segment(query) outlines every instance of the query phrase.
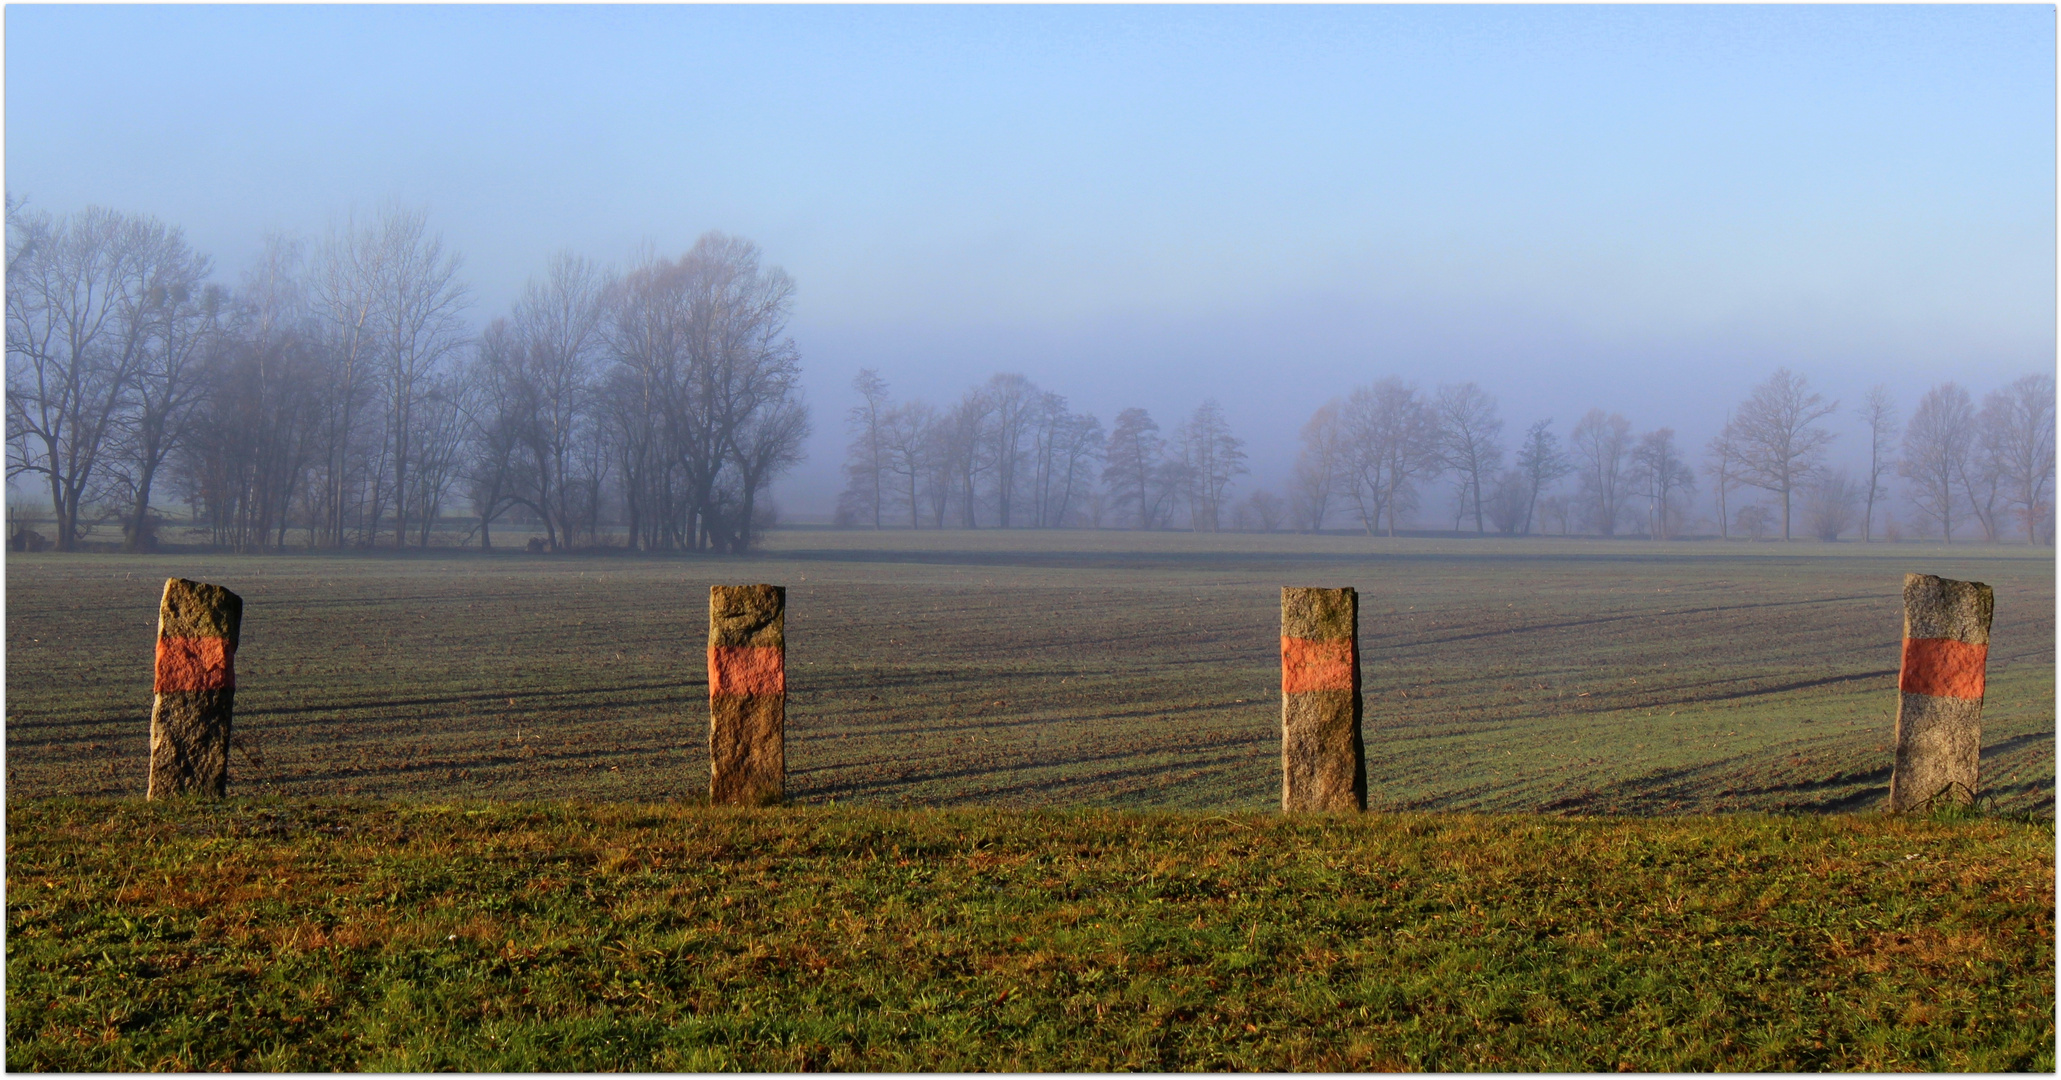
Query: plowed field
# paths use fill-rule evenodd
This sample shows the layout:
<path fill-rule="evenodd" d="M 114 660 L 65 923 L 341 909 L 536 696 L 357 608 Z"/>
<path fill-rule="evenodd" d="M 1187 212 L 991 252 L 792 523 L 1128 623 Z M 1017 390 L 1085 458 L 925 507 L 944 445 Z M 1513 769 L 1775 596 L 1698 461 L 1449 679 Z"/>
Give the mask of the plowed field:
<path fill-rule="evenodd" d="M 709 584 L 762 581 L 788 586 L 789 795 L 800 801 L 1265 809 L 1278 800 L 1278 587 L 1288 584 L 1359 588 L 1371 804 L 1385 808 L 1645 814 L 1869 809 L 1887 793 L 1903 573 L 1923 572 L 1992 583 L 1997 606 L 1985 713 L 1984 785 L 2000 809 L 2053 813 L 2055 560 L 2051 549 L 1793 544 L 1459 541 L 1097 533 L 788 533 L 749 559 L 460 552 L 351 556 L 9 555 L 6 576 L 6 726 L 10 796 L 141 796 L 145 777 L 153 631 L 163 578 L 176 575 L 225 584 L 246 598 L 231 790 L 248 794 L 501 799 L 691 799 L 706 791 L 705 602 Z"/>

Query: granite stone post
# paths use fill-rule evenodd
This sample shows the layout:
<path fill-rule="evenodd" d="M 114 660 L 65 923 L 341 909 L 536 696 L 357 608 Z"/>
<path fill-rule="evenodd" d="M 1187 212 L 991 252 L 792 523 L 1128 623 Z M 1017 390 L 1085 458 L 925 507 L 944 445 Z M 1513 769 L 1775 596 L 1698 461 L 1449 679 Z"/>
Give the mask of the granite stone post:
<path fill-rule="evenodd" d="M 162 598 L 155 659 L 154 702 L 150 733 L 150 761 L 146 799 L 158 799 L 187 793 L 219 797 L 225 794 L 235 685 L 234 659 L 239 639 L 242 602 L 238 595 L 218 586 L 175 578 L 167 580 Z"/>
<path fill-rule="evenodd" d="M 711 719 L 710 738 L 711 779 L 710 802 L 716 805 L 769 805 L 783 801 L 785 770 L 784 747 L 784 587 L 761 584 L 711 587 L 708 662 Z"/>
<path fill-rule="evenodd" d="M 1905 612 L 1899 683 L 1900 698 L 1895 730 L 1895 753 L 1888 808 L 1893 812 L 1925 808 L 1936 801 L 1972 802 L 1978 790 L 1981 713 L 1994 591 L 1984 583 L 1956 581 L 1929 575 L 1906 574 L 1903 593 Z"/>
<path fill-rule="evenodd" d="M 1362 703 L 1357 644 L 1357 596 L 1354 589 L 1284 587 L 1281 596 L 1282 619 L 1283 767 L 1282 811 L 1286 812 L 1356 812 L 1366 809 L 1366 783 L 1362 729 Z"/>

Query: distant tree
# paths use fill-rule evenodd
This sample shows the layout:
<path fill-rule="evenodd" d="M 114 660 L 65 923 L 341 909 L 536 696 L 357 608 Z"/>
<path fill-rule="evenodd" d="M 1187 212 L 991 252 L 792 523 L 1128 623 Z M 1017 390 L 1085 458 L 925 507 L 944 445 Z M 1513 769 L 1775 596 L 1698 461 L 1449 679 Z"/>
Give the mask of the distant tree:
<path fill-rule="evenodd" d="M 2055 378 L 2049 373 L 2036 373 L 2019 378 L 2006 387 L 1986 396 L 1981 416 L 1982 438 L 2010 503 L 2025 524 L 2028 544 L 2038 543 L 2039 526 L 2052 518 L 2056 455 Z"/>
<path fill-rule="evenodd" d="M 231 295 L 200 377 L 205 381 L 185 438 L 175 445 L 168 463 L 174 488 L 207 524 L 212 543 L 241 552 L 263 551 L 270 542 L 283 551 L 296 499 L 304 493 L 324 412 L 331 404 L 318 395 L 322 360 L 306 305 L 303 244 L 275 232 L 266 236 L 259 256 Z"/>
<path fill-rule="evenodd" d="M 419 423 L 414 481 L 408 492 L 411 515 L 417 523 L 417 545 L 426 549 L 452 489 L 460 482 L 465 464 L 461 457 L 466 439 L 466 403 L 463 399 L 470 389 L 460 371 L 440 372 L 431 383 L 418 406 Z"/>
<path fill-rule="evenodd" d="M 1990 416 L 1978 412 L 1975 421 L 1975 430 L 1968 455 L 1964 458 L 1960 473 L 1960 482 L 1969 508 L 1983 531 L 1985 543 L 1996 544 L 2001 540 L 2009 510 L 2010 498 L 2004 463 L 1998 453 L 1999 445 L 1990 435 Z"/>
<path fill-rule="evenodd" d="M 81 536 L 81 514 L 107 488 L 108 468 L 150 342 L 145 299 L 147 237 L 157 230 L 156 222 L 94 207 L 60 220 L 23 211 L 19 203 L 8 204 L 7 333 L 8 476 L 34 474 L 49 486 L 59 551 L 75 550 Z"/>
<path fill-rule="evenodd" d="M 1128 507 L 1136 529 L 1150 529 L 1156 526 L 1164 500 L 1163 484 L 1164 444 L 1158 433 L 1158 426 L 1143 408 L 1127 408 L 1118 415 L 1106 449 L 1103 482 L 1110 494 L 1112 506 L 1119 512 Z"/>
<path fill-rule="evenodd" d="M 919 529 L 922 504 L 919 493 L 922 482 L 931 472 L 930 449 L 934 443 L 935 409 L 925 402 L 909 402 L 885 411 L 880 424 L 885 472 L 892 477 L 898 496 L 907 506 L 911 530 Z"/>
<path fill-rule="evenodd" d="M 951 494 L 961 511 L 962 527 L 969 529 L 978 528 L 979 480 L 995 466 L 991 453 L 997 442 L 987 436 L 995 410 L 994 403 L 983 390 L 976 388 L 966 392 L 958 403 L 940 419 L 938 451 L 953 479 Z"/>
<path fill-rule="evenodd" d="M 1742 482 L 1770 492 L 1780 498 L 1783 540 L 1791 539 L 1791 493 L 1813 477 L 1826 448 L 1836 436 L 1815 425 L 1837 409 L 1837 402 L 1828 402 L 1808 388 L 1804 378 L 1779 368 L 1768 380 L 1755 388 L 1727 426 Z"/>
<path fill-rule="evenodd" d="M 1177 429 L 1175 443 L 1186 483 L 1186 493 L 1193 530 L 1214 532 L 1219 529 L 1229 486 L 1235 478 L 1247 472 L 1242 440 L 1233 435 L 1221 408 L 1214 399 L 1208 399 Z"/>
<path fill-rule="evenodd" d="M 1862 536 L 1864 543 L 1871 542 L 1876 500 L 1887 496 L 1888 490 L 1882 481 L 1895 467 L 1894 448 L 1900 432 L 1900 420 L 1892 397 L 1886 384 L 1877 384 L 1869 390 L 1858 411 L 1868 429 L 1870 457 L 1863 497 Z"/>
<path fill-rule="evenodd" d="M 1849 480 L 1844 470 L 1822 474 L 1803 491 L 1803 523 L 1809 533 L 1824 542 L 1834 542 L 1853 524 L 1856 510 L 1863 502 L 1860 486 Z"/>
<path fill-rule="evenodd" d="M 849 436 L 845 466 L 847 485 L 840 497 L 841 509 L 856 519 L 862 516 L 875 531 L 882 527 L 886 504 L 887 486 L 885 477 L 890 465 L 886 433 L 887 415 L 891 407 L 887 384 L 874 369 L 860 369 L 851 385 L 862 400 L 847 412 L 847 432 Z"/>
<path fill-rule="evenodd" d="M 1485 503 L 1487 519 L 1501 534 L 1508 535 L 1516 533 L 1526 522 L 1526 517 L 1532 508 L 1529 481 L 1525 473 L 1516 468 L 1502 471 L 1492 485 Z"/>
<path fill-rule="evenodd" d="M 1751 539 L 1758 541 L 1765 538 L 1771 530 L 1775 514 L 1765 506 L 1755 503 L 1741 508 L 1736 515 L 1739 527 L 1748 534 Z"/>
<path fill-rule="evenodd" d="M 1306 532 L 1317 532 L 1323 528 L 1338 478 L 1344 470 L 1344 432 L 1339 420 L 1343 405 L 1334 399 L 1318 408 L 1300 430 L 1301 445 L 1295 462 L 1291 486 L 1290 511 L 1297 528 Z"/>
<path fill-rule="evenodd" d="M 1950 381 L 1933 387 L 1922 397 L 1903 434 L 1898 473 L 1909 481 L 1908 495 L 1919 513 L 1939 526 L 1946 542 L 1950 544 L 1957 507 L 1955 486 L 1965 470 L 1975 439 L 1975 416 L 1968 392 Z"/>
<path fill-rule="evenodd" d="M 1435 475 L 1441 466 L 1436 415 L 1414 387 L 1393 376 L 1353 391 L 1340 417 L 1343 433 L 1345 480 L 1342 487 L 1355 504 L 1367 533 L 1373 536 L 1385 520 L 1388 536 L 1395 537 L 1400 514 L 1416 506 L 1415 481 Z"/>
<path fill-rule="evenodd" d="M 1035 437 L 1035 523 L 1041 527 L 1063 527 L 1070 512 L 1078 512 L 1082 500 L 1093 486 L 1094 464 L 1102 459 L 1107 441 L 1099 419 L 1091 415 L 1068 412 L 1066 398 L 1055 393 L 1046 393 L 1040 408 Z"/>
<path fill-rule="evenodd" d="M 1536 422 L 1529 427 L 1517 456 L 1518 469 L 1525 479 L 1526 487 L 1522 530 L 1525 535 L 1530 534 L 1535 509 L 1545 489 L 1550 485 L 1573 470 L 1573 465 L 1559 449 L 1557 437 L 1550 432 L 1551 418 Z"/>
<path fill-rule="evenodd" d="M 1240 506 L 1249 512 L 1252 525 L 1262 532 L 1275 532 L 1286 521 L 1288 508 L 1285 500 L 1269 491 L 1262 489 L 1251 493 Z"/>
<path fill-rule="evenodd" d="M 1677 497 L 1694 491 L 1694 472 L 1682 458 L 1671 428 L 1663 427 L 1641 436 L 1632 453 L 1634 480 L 1639 491 L 1648 500 L 1648 534 L 1657 540 L 1673 539 L 1680 515 Z"/>
<path fill-rule="evenodd" d="M 1722 539 L 1729 539 L 1729 531 L 1732 519 L 1728 512 L 1728 495 L 1738 488 L 1739 460 L 1737 445 L 1732 433 L 1731 419 L 1728 415 L 1725 427 L 1707 443 L 1704 472 L 1713 482 L 1713 492 Z"/>
<path fill-rule="evenodd" d="M 1471 381 L 1455 385 L 1441 386 L 1437 392 L 1434 406 L 1438 421 L 1440 452 L 1445 464 L 1461 477 L 1462 502 L 1471 504 L 1477 533 L 1485 532 L 1483 505 L 1483 485 L 1486 478 L 1492 478 L 1503 460 L 1504 450 L 1498 439 L 1504 423 L 1496 413 L 1496 400 Z"/>
<path fill-rule="evenodd" d="M 1022 375 L 1005 373 L 992 376 L 982 392 L 990 411 L 990 418 L 982 429 L 990 444 L 985 453 L 992 470 L 999 528 L 1009 528 L 1012 523 L 1012 510 L 1023 495 L 1020 479 L 1030 455 L 1032 433 L 1044 405 L 1044 396 L 1033 383 Z"/>
<path fill-rule="evenodd" d="M 545 528 L 547 544 L 555 549 L 569 544 L 576 517 L 574 472 L 577 442 L 597 429 L 592 398 L 602 340 L 606 282 L 599 268 L 580 256 L 560 251 L 550 258 L 544 278 L 529 280 L 510 312 L 512 377 L 521 384 L 525 415 L 518 420 L 516 431 L 528 463 L 522 474 L 530 487 L 525 501 L 538 515 Z"/>
<path fill-rule="evenodd" d="M 1579 482 L 1582 502 L 1592 526 L 1604 537 L 1614 536 L 1624 502 L 1632 491 L 1631 426 L 1623 416 L 1592 408 L 1570 432 L 1569 442 Z"/>
<path fill-rule="evenodd" d="M 426 212 L 390 205 L 380 213 L 367 239 L 374 246 L 379 274 L 373 282 L 377 303 L 370 329 L 380 362 L 379 383 L 385 409 L 386 455 L 375 475 L 386 480 L 384 496 L 375 485 L 371 518 L 376 524 L 381 504 L 390 499 L 394 512 L 395 547 L 406 546 L 411 489 L 411 470 L 419 465 L 425 400 L 443 372 L 446 363 L 468 339 L 461 313 L 469 302 L 469 289 L 457 276 L 461 259 L 444 248 L 441 237 L 429 232 Z"/>
<path fill-rule="evenodd" d="M 211 270 L 209 260 L 189 249 L 178 229 L 139 219 L 132 227 L 129 242 L 136 249 L 138 278 L 135 292 L 117 301 L 128 308 L 119 317 L 137 338 L 138 357 L 130 402 L 117 446 L 114 474 L 127 506 L 123 522 L 124 551 L 148 551 L 156 548 L 151 505 L 160 473 L 170 455 L 188 436 L 210 382 L 209 367 L 226 362 L 227 344 L 222 323 L 229 305 L 225 289 L 204 283 Z"/>

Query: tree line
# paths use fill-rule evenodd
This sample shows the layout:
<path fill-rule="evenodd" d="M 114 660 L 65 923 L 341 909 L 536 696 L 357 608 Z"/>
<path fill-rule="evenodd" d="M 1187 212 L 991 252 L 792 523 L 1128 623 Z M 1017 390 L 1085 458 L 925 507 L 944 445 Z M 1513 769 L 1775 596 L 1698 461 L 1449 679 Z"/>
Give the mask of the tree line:
<path fill-rule="evenodd" d="M 1231 524 L 1230 485 L 1246 471 L 1243 441 L 1232 434 L 1220 405 L 1208 399 L 1166 437 L 1145 408 L 1126 408 L 1107 431 L 1096 416 L 1070 411 L 1065 396 L 1040 389 L 1021 374 L 997 374 L 942 408 L 917 399 L 896 403 L 876 371 L 866 369 L 852 383 L 862 402 L 850 411 L 845 487 L 835 517 L 844 526 L 930 528 L 1182 527 L 1212 532 Z"/>
<path fill-rule="evenodd" d="M 2030 374 L 1985 395 L 1978 409 L 1967 389 L 1948 381 L 1926 391 L 1906 424 L 1887 386 L 1876 385 L 1852 413 L 1867 439 L 1868 463 L 1862 476 L 1828 465 L 1838 407 L 1785 368 L 1754 388 L 1701 451 L 1684 445 L 1670 426 L 1640 432 L 1621 414 L 1591 408 L 1561 436 L 1550 417 L 1532 422 L 1509 444 L 1497 400 L 1473 381 L 1440 386 L 1428 393 L 1398 377 L 1383 378 L 1320 405 L 1300 429 L 1300 446 L 1283 497 L 1263 489 L 1233 500 L 1230 486 L 1246 472 L 1244 450 L 1215 401 L 1206 401 L 1166 439 L 1145 408 L 1126 408 L 1106 433 L 1095 416 L 1069 412 L 1064 398 L 1016 374 L 997 374 L 942 410 L 922 401 L 893 402 L 877 371 L 861 371 L 854 385 L 864 402 L 853 409 L 838 523 L 872 528 L 1085 527 L 1320 530 L 1341 525 L 1393 537 L 1431 489 L 1443 483 L 1457 531 L 1680 537 L 1693 519 L 1692 499 L 1706 482 L 1718 534 L 1836 539 L 1858 526 L 1864 541 L 1876 539 L 1878 523 L 1896 529 L 1885 508 L 1895 479 L 1921 524 L 1949 541 L 1972 520 L 1990 544 L 2021 535 L 2029 544 L 2054 542 L 2055 386 L 2052 374 Z"/>
<path fill-rule="evenodd" d="M 650 255 L 615 273 L 574 254 L 558 254 L 510 307 L 475 334 L 464 318 L 472 300 L 460 264 L 419 211 L 389 205 L 366 222 L 349 221 L 316 242 L 275 234 L 235 288 L 212 281 L 212 261 L 192 250 L 178 230 L 152 218 L 93 207 L 61 218 L 34 212 L 10 196 L 7 205 L 8 476 L 48 490 L 59 550 L 75 549 L 88 526 L 118 519 L 127 551 L 156 545 L 154 503 L 169 491 L 194 507 L 217 544 L 237 550 L 429 545 L 434 524 L 463 507 L 485 547 L 495 522 L 515 510 L 541 524 L 547 547 L 604 543 L 603 523 L 625 523 L 632 548 L 742 551 L 770 519 L 767 486 L 799 460 L 809 426 L 796 347 L 786 332 L 795 286 L 748 241 L 711 231 L 676 259 Z"/>

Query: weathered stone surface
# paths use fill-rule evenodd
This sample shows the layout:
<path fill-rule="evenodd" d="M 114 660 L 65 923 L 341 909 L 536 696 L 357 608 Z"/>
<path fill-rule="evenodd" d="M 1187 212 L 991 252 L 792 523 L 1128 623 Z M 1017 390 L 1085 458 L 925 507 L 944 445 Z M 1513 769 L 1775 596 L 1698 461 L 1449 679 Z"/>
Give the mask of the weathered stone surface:
<path fill-rule="evenodd" d="M 240 640 L 240 622 L 243 604 L 238 595 L 220 586 L 174 578 L 167 581 L 161 604 L 159 638 L 225 638 L 232 653 Z"/>
<path fill-rule="evenodd" d="M 1993 612 L 1993 589 L 1984 583 L 1958 581 L 1929 575 L 1907 574 L 1904 582 L 1905 624 L 1904 637 L 1919 639 L 1951 639 L 1973 645 L 1988 645 Z"/>
<path fill-rule="evenodd" d="M 712 697 L 710 746 L 711 766 L 710 800 L 713 805 L 777 805 L 784 797 L 784 697 L 771 695 Z"/>
<path fill-rule="evenodd" d="M 721 805 L 769 805 L 784 799 L 784 588 L 769 585 L 711 587 L 709 648 L 711 803 Z"/>
<path fill-rule="evenodd" d="M 154 676 L 155 697 L 150 732 L 151 754 L 146 798 L 154 799 L 190 793 L 218 797 L 225 794 L 235 692 L 234 657 L 240 637 L 241 598 L 222 587 L 175 578 L 167 581 L 161 604 Z"/>
<path fill-rule="evenodd" d="M 733 647 L 750 646 L 784 648 L 784 587 L 759 584 L 738 586 L 712 586 L 710 598 L 710 646 Z"/>
<path fill-rule="evenodd" d="M 1357 597 L 1354 589 L 1284 588 L 1282 592 L 1283 780 L 1282 807 L 1284 812 L 1358 812 L 1366 807 L 1366 784 L 1362 730 L 1362 702 L 1357 649 Z"/>
<path fill-rule="evenodd" d="M 1284 587 L 1282 591 L 1282 637 L 1315 641 L 1356 639 L 1357 625 L 1357 592 L 1350 588 L 1331 589 L 1319 588 Z"/>
<path fill-rule="evenodd" d="M 1905 578 L 1905 630 L 1889 809 L 1898 812 L 1925 808 L 1941 800 L 1971 802 L 1979 789 L 1980 724 L 1988 642 L 1993 612 L 1993 590 L 1985 584 L 1912 574 Z"/>

